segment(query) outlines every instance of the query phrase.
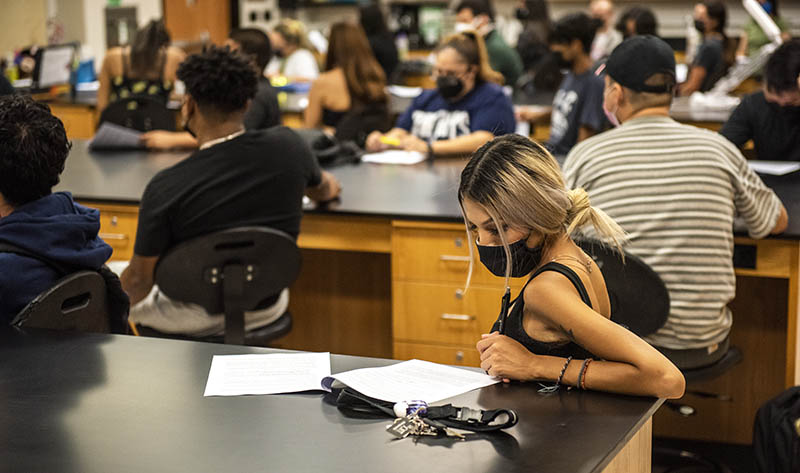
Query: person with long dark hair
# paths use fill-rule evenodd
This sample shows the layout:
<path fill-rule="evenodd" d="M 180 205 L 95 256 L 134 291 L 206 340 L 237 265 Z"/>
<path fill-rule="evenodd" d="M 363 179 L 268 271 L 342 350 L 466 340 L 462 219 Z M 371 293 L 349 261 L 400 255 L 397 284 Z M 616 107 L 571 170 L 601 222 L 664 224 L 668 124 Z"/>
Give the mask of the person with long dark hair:
<path fill-rule="evenodd" d="M 651 9 L 646 7 L 636 5 L 625 10 L 619 19 L 615 27 L 623 36 L 623 39 L 638 35 L 648 35 L 657 36 L 658 24 L 655 15 Z"/>
<path fill-rule="evenodd" d="M 705 0 L 695 6 L 694 15 L 695 28 L 702 34 L 703 40 L 690 67 L 687 80 L 679 86 L 678 95 L 689 95 L 696 91 L 705 92 L 710 90 L 734 62 L 734 47 L 732 42 L 727 36 L 725 32 L 727 21 L 727 8 L 721 0 Z"/>
<path fill-rule="evenodd" d="M 361 6 L 359 10 L 360 19 L 360 23 L 366 35 L 375 58 L 383 69 L 387 82 L 391 82 L 393 74 L 399 62 L 398 53 L 393 36 L 387 27 L 384 17 L 379 5 L 375 3 L 370 3 Z"/>
<path fill-rule="evenodd" d="M 349 139 L 363 142 L 367 134 L 377 129 L 386 130 L 390 127 L 388 112 L 388 98 L 385 90 L 386 82 L 383 70 L 372 54 L 369 44 L 361 26 L 340 21 L 331 26 L 328 51 L 326 57 L 325 72 L 313 83 L 309 93 L 309 101 L 304 113 L 304 125 L 308 128 L 326 127 L 341 139 Z M 345 120 L 349 115 L 354 115 L 352 119 Z M 340 124 L 344 127 L 351 128 L 346 130 L 340 128 Z M 375 116 L 377 120 L 367 119 Z"/>
<path fill-rule="evenodd" d="M 142 95 L 161 101 L 166 104 L 173 89 L 179 64 L 187 57 L 181 49 L 170 46 L 170 36 L 162 20 L 152 20 L 137 32 L 131 45 L 110 49 L 105 55 L 99 76 L 99 87 L 97 97 L 97 109 L 100 114 L 110 103 L 133 96 Z"/>

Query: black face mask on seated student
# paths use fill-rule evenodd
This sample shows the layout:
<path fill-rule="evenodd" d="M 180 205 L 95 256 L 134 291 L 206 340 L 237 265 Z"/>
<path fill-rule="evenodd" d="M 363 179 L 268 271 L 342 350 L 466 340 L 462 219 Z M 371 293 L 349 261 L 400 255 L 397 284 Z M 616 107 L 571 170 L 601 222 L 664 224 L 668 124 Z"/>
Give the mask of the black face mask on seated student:
<path fill-rule="evenodd" d="M 557 51 L 553 51 L 553 57 L 555 58 L 557 66 L 562 69 L 571 69 L 574 61 L 570 61 L 564 58 L 563 53 Z"/>
<path fill-rule="evenodd" d="M 510 277 L 522 277 L 532 272 L 540 263 L 542 258 L 543 248 L 541 244 L 534 248 L 529 248 L 526 244 L 527 236 L 509 245 L 512 261 Z M 476 244 L 479 254 L 481 263 L 494 275 L 500 277 L 504 277 L 506 269 L 506 254 L 503 246 L 487 246 Z"/>
<path fill-rule="evenodd" d="M 705 25 L 703 21 L 699 20 L 695 19 L 697 20 L 694 20 L 694 26 L 696 30 L 702 34 L 706 33 L 705 32 Z"/>
<path fill-rule="evenodd" d="M 517 19 L 521 21 L 525 21 L 529 19 L 530 15 L 530 11 L 527 8 L 519 7 L 515 9 L 515 15 Z"/>
<path fill-rule="evenodd" d="M 463 81 L 456 77 L 447 75 L 437 77 L 436 81 L 436 85 L 439 92 L 445 99 L 451 99 L 456 97 L 463 91 L 464 85 Z"/>

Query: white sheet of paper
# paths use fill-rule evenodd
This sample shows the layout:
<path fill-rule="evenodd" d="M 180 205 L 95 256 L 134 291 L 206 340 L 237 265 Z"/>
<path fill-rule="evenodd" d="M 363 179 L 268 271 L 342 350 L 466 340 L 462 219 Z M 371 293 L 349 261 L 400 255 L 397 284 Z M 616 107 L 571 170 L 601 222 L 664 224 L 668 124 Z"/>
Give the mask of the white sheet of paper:
<path fill-rule="evenodd" d="M 365 368 L 336 374 L 323 380 L 323 387 L 329 389 L 334 378 L 353 389 L 367 396 L 391 402 L 422 400 L 431 403 L 497 383 L 499 380 L 480 372 L 452 367 L 415 359 L 385 367 Z"/>
<path fill-rule="evenodd" d="M 107 149 L 122 148 L 126 149 L 137 148 L 142 148 L 141 137 L 142 133 L 138 131 L 108 122 L 103 122 L 92 139 L 89 144 L 90 148 L 97 149 Z"/>
<path fill-rule="evenodd" d="M 62 47 L 48 47 L 43 50 L 40 62 L 39 80 L 38 87 L 47 87 L 54 85 L 66 84 L 70 82 L 71 68 L 75 49 L 71 46 L 66 45 Z"/>
<path fill-rule="evenodd" d="M 425 160 L 426 156 L 423 154 L 415 151 L 395 150 L 387 150 L 382 152 L 364 154 L 362 157 L 362 162 L 384 164 L 394 164 L 411 165 L 419 163 Z"/>
<path fill-rule="evenodd" d="M 330 353 L 319 353 L 263 354 L 243 355 L 217 355 L 213 357 L 204 396 L 231 396 L 288 393 L 312 390 L 320 390 L 320 380 L 330 375 Z"/>
<path fill-rule="evenodd" d="M 800 170 L 800 162 L 792 161 L 748 161 L 750 168 L 757 173 L 777 176 L 784 175 Z"/>
<path fill-rule="evenodd" d="M 398 97 L 405 98 L 415 98 L 420 95 L 423 91 L 423 87 L 412 87 L 395 85 L 391 85 L 386 88 L 389 93 Z"/>

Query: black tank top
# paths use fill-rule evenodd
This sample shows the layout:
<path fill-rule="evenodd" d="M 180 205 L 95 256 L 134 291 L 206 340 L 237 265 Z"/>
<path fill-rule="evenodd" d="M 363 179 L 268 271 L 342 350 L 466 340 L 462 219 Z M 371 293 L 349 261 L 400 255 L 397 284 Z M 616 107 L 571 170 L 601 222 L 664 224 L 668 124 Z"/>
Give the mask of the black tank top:
<path fill-rule="evenodd" d="M 546 271 L 555 271 L 567 277 L 577 290 L 583 302 L 591 308 L 591 301 L 585 287 L 577 274 L 567 266 L 556 262 L 550 262 L 541 267 L 533 273 L 518 296 L 514 299 L 512 308 L 506 321 L 506 335 L 518 341 L 531 352 L 540 355 L 556 356 L 565 358 L 571 356 L 576 359 L 596 358 L 593 354 L 574 342 L 544 342 L 533 339 L 525 331 L 523 326 L 524 292 L 528 284 L 537 276 Z M 499 320 L 493 324 L 492 332 L 499 330 Z"/>

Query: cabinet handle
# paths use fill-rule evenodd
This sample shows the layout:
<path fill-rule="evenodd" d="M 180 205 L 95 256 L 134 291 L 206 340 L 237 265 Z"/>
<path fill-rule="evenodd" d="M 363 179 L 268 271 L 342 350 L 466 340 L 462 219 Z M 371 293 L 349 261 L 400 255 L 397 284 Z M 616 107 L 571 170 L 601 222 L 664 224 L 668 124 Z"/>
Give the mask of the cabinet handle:
<path fill-rule="evenodd" d="M 447 255 L 446 255 L 440 255 L 440 259 L 441 261 L 450 262 L 469 262 L 471 257 L 467 256 Z"/>
<path fill-rule="evenodd" d="M 470 315 L 464 314 L 459 314 L 443 313 L 440 317 L 444 320 L 470 321 L 475 320 L 475 317 Z"/>
<path fill-rule="evenodd" d="M 460 362 L 463 361 L 464 357 L 464 352 L 459 350 L 460 351 L 457 351 L 455 355 L 456 361 Z"/>
<path fill-rule="evenodd" d="M 106 240 L 128 241 L 129 237 L 127 234 L 115 233 L 99 233 L 98 235 L 101 239 Z"/>

